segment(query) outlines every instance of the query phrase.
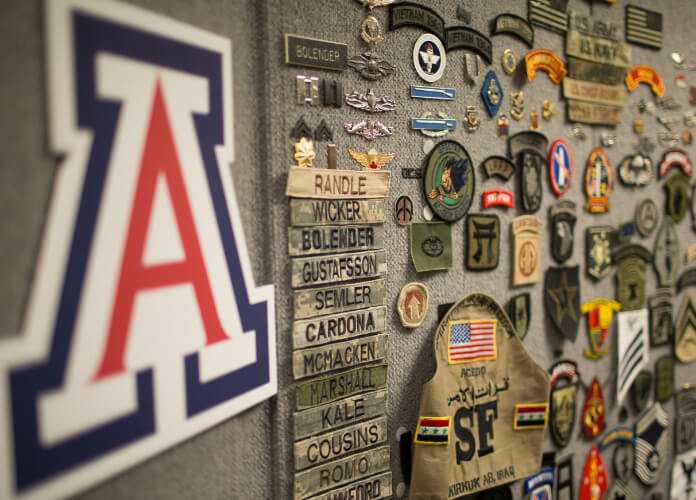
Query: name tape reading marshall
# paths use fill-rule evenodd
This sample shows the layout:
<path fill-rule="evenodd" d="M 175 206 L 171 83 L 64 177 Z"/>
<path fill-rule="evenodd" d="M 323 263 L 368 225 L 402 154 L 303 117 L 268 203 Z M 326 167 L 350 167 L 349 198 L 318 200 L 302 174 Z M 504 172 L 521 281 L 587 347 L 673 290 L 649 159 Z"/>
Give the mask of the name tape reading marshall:
<path fill-rule="evenodd" d="M 345 251 L 361 251 L 382 249 L 384 245 L 384 228 L 380 226 L 358 225 L 354 226 L 326 226 L 303 228 L 289 228 L 288 237 L 288 251 L 290 256 L 312 255 Z"/>
<path fill-rule="evenodd" d="M 291 286 L 294 288 L 340 282 L 368 278 L 373 278 L 384 275 L 387 268 L 385 250 L 373 251 L 341 254 L 293 259 L 291 263 Z"/>
<path fill-rule="evenodd" d="M 379 224 L 385 222 L 385 200 L 353 200 L 349 199 L 329 200 L 310 200 L 290 199 L 290 225 L 295 226 L 317 226 L 330 224 L 339 225 L 366 224 Z"/>
<path fill-rule="evenodd" d="M 353 284 L 337 285 L 305 290 L 298 290 L 293 293 L 294 301 L 294 313 L 295 319 L 305 319 L 328 314 L 352 311 L 358 309 L 383 305 L 386 288 L 386 283 L 384 279 L 377 280 L 367 281 Z"/>
<path fill-rule="evenodd" d="M 286 194 L 291 197 L 321 199 L 338 199 L 342 198 L 359 199 L 385 198 L 388 194 L 390 177 L 391 173 L 387 171 L 363 171 L 341 170 L 295 167 L 291 167 L 289 171 Z"/>
<path fill-rule="evenodd" d="M 314 347 L 336 341 L 344 340 L 384 331 L 386 322 L 386 307 L 380 306 L 329 316 L 324 316 L 307 320 L 295 321 L 293 325 L 293 349 L 299 349 L 309 347 Z"/>
<path fill-rule="evenodd" d="M 301 470 L 330 461 L 353 452 L 360 451 L 378 444 L 382 444 L 386 441 L 387 427 L 386 417 L 382 417 L 348 426 L 336 431 L 302 440 L 294 444 L 295 470 Z"/>
<path fill-rule="evenodd" d="M 355 340 L 340 342 L 316 348 L 312 348 L 293 352 L 293 375 L 296 380 L 325 373 L 381 360 L 386 357 L 388 349 L 387 334 L 381 334 Z"/>
<path fill-rule="evenodd" d="M 391 472 L 386 472 L 354 483 L 347 486 L 341 487 L 310 498 L 307 500 L 342 500 L 373 499 L 388 498 L 392 496 L 392 476 Z"/>
<path fill-rule="evenodd" d="M 340 399 L 360 394 L 377 389 L 383 389 L 386 385 L 387 367 L 386 363 L 374 366 L 363 367 L 346 371 L 335 375 L 319 378 L 299 384 L 295 387 L 295 410 L 299 411 L 325 404 L 332 403 Z"/>
<path fill-rule="evenodd" d="M 294 484 L 294 496 L 295 500 L 303 499 L 310 495 L 334 488 L 389 469 L 390 455 L 389 445 L 377 448 L 354 454 L 327 464 L 317 466 L 306 471 L 296 474 Z"/>

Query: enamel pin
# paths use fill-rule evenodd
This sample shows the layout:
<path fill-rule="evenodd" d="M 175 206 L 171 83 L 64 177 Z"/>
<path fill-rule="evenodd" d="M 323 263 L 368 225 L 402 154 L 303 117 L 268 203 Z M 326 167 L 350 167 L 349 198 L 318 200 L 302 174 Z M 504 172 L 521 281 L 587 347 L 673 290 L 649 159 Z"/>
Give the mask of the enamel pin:
<path fill-rule="evenodd" d="M 294 145 L 294 158 L 297 163 L 297 166 L 302 167 L 311 167 L 316 156 L 313 141 L 302 136 L 297 144 Z"/>
<path fill-rule="evenodd" d="M 551 144 L 548 155 L 549 177 L 551 186 L 556 197 L 561 197 L 567 192 L 571 185 L 574 165 L 571 149 L 567 142 L 562 139 L 558 139 Z"/>
<path fill-rule="evenodd" d="M 472 203 L 475 187 L 475 176 L 472 161 L 466 149 L 460 144 L 454 141 L 442 141 L 436 145 L 430 153 L 427 159 L 423 184 L 426 200 L 434 212 L 445 221 L 453 222 L 462 218 L 468 211 Z"/>
<path fill-rule="evenodd" d="M 404 286 L 400 292 L 397 301 L 397 309 L 402 325 L 407 328 L 418 328 L 423 322 L 427 312 L 429 300 L 429 295 L 427 287 L 423 283 L 417 282 L 411 282 Z"/>
<path fill-rule="evenodd" d="M 583 469 L 580 486 L 579 500 L 594 500 L 603 499 L 608 489 L 608 480 L 607 471 L 597 445 L 593 444 L 588 453 Z"/>
<path fill-rule="evenodd" d="M 368 9 L 367 14 L 361 25 L 361 37 L 365 43 L 372 45 L 382 42 L 384 38 L 383 29 L 379 21 L 372 13 L 373 9 L 377 7 L 383 7 L 391 4 L 396 0 L 356 0 Z"/>
<path fill-rule="evenodd" d="M 581 312 L 587 316 L 588 332 L 590 343 L 590 349 L 585 349 L 584 354 L 587 358 L 595 360 L 599 359 L 608 354 L 608 342 L 614 313 L 621 310 L 621 304 L 614 300 L 603 298 L 598 298 L 584 303 L 581 308 Z"/>
<path fill-rule="evenodd" d="M 663 287 L 670 287 L 674 285 L 681 269 L 680 248 L 678 237 L 675 225 L 670 217 L 664 218 L 656 237 L 653 252 L 653 265 L 658 278 L 658 286 Z"/>
<path fill-rule="evenodd" d="M 435 82 L 441 78 L 444 72 L 446 65 L 446 53 L 445 48 L 440 38 L 430 33 L 424 33 L 415 41 L 413 49 L 413 62 L 416 72 L 420 78 L 427 82 L 431 83 Z"/>
<path fill-rule="evenodd" d="M 481 96 L 490 117 L 494 117 L 500 108 L 504 95 L 502 87 L 497 76 L 493 70 L 489 70 L 485 77 L 481 92 Z"/>
<path fill-rule="evenodd" d="M 395 67 L 390 63 L 370 51 L 367 51 L 360 55 L 352 58 L 348 60 L 348 66 L 352 67 L 363 79 L 374 81 L 379 80 L 394 73 Z"/>
<path fill-rule="evenodd" d="M 497 215 L 485 214 L 467 214 L 466 231 L 466 255 L 465 262 L 467 270 L 478 271 L 483 271 L 495 269 L 498 265 L 500 250 L 500 221 Z"/>
<path fill-rule="evenodd" d="M 410 85 L 410 95 L 412 98 L 432 100 L 445 100 L 450 101 L 456 99 L 456 88 L 442 88 Z"/>
<path fill-rule="evenodd" d="M 467 131 L 471 133 L 475 131 L 479 128 L 480 123 L 480 119 L 479 115 L 478 110 L 475 106 L 467 106 L 465 112 L 465 122 L 467 127 Z"/>
<path fill-rule="evenodd" d="M 602 390 L 598 380 L 595 376 L 586 392 L 585 402 L 583 406 L 582 423 L 583 432 L 586 437 L 591 439 L 597 437 L 604 430 L 605 424 L 606 409 Z"/>
<path fill-rule="evenodd" d="M 600 148 L 595 148 L 590 154 L 587 161 L 585 173 L 585 191 L 587 198 L 587 210 L 591 213 L 603 213 L 609 211 L 609 197 L 613 191 L 614 179 L 613 169 L 604 151 Z"/>
<path fill-rule="evenodd" d="M 392 98 L 385 96 L 377 97 L 374 93 L 372 89 L 368 89 L 367 94 L 356 92 L 344 95 L 347 104 L 352 107 L 361 110 L 371 113 L 377 113 L 393 111 L 395 108 L 395 102 Z"/>
<path fill-rule="evenodd" d="M 611 226 L 596 226 L 585 229 L 585 251 L 586 271 L 589 276 L 598 282 L 609 274 L 611 270 L 612 261 L 611 248 L 611 236 L 614 230 Z"/>
<path fill-rule="evenodd" d="M 364 153 L 359 151 L 348 148 L 349 155 L 360 165 L 367 170 L 380 170 L 391 162 L 395 155 L 393 154 L 380 153 L 374 149 L 371 149 Z"/>
<path fill-rule="evenodd" d="M 524 117 L 524 95 L 523 91 L 517 91 L 515 92 L 511 92 L 510 97 L 510 114 L 514 120 L 519 121 Z"/>
<path fill-rule="evenodd" d="M 347 133 L 361 136 L 367 140 L 374 140 L 379 138 L 393 135 L 393 128 L 386 125 L 379 121 L 372 121 L 362 120 L 357 122 L 348 122 L 344 123 L 344 128 Z"/>
<path fill-rule="evenodd" d="M 635 215 L 635 222 L 638 233 L 644 237 L 650 236 L 657 226 L 659 220 L 659 216 L 657 206 L 653 200 L 649 198 L 646 198 L 637 205 Z"/>
<path fill-rule="evenodd" d="M 431 113 L 426 113 L 422 118 L 410 118 L 410 125 L 412 130 L 420 131 L 423 134 L 430 137 L 441 137 L 456 129 L 458 120 L 450 118 L 444 113 L 441 112 L 437 114 L 438 118 L 433 117 Z"/>
<path fill-rule="evenodd" d="M 501 57 L 501 66 L 504 72 L 508 75 L 513 75 L 516 69 L 517 65 L 517 59 L 514 53 L 511 49 L 505 49 Z"/>
<path fill-rule="evenodd" d="M 652 254 L 642 246 L 637 244 L 627 244 L 620 247 L 612 252 L 612 260 L 617 265 L 616 280 L 616 295 L 619 302 L 621 303 L 623 311 L 629 311 L 641 309 L 645 306 L 645 281 L 647 264 L 652 262 Z"/>
<path fill-rule="evenodd" d="M 523 215 L 512 220 L 512 227 L 514 242 L 514 248 L 512 278 L 513 286 L 520 286 L 539 282 L 540 271 L 539 267 L 539 240 L 542 223 L 539 218 L 531 215 Z"/>
<path fill-rule="evenodd" d="M 551 238 L 551 252 L 554 259 L 557 263 L 562 263 L 569 259 L 572 255 L 574 244 L 574 229 L 576 220 L 575 211 L 575 204 L 569 200 L 564 200 L 549 208 L 549 215 Z"/>
<path fill-rule="evenodd" d="M 507 305 L 507 311 L 518 337 L 522 340 L 527 335 L 531 321 L 531 297 L 529 293 L 521 293 L 512 298 Z"/>
<path fill-rule="evenodd" d="M 576 340 L 580 316 L 580 297 L 579 266 L 573 267 L 548 267 L 545 276 L 545 300 L 546 312 L 555 328 L 558 334 L 571 341 Z"/>

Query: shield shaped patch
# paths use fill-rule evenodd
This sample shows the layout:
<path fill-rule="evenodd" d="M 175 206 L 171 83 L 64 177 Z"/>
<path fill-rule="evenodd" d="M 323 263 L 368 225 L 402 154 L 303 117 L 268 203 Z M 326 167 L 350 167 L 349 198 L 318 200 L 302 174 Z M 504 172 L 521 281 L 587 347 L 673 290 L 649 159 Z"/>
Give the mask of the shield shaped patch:
<path fill-rule="evenodd" d="M 482 271 L 495 269 L 498 265 L 500 249 L 500 221 L 497 215 L 483 214 L 469 214 L 467 218 L 466 265 L 467 269 L 475 271 Z"/>
<path fill-rule="evenodd" d="M 596 377 L 594 377 L 586 393 L 586 398 L 583 406 L 582 423 L 583 432 L 586 437 L 591 438 L 597 437 L 604 429 L 605 423 L 606 408 L 604 402 L 602 389 Z"/>
<path fill-rule="evenodd" d="M 652 254 L 646 249 L 640 245 L 636 244 L 629 244 L 621 247 L 612 254 L 612 260 L 618 265 L 616 276 L 617 291 L 616 295 L 622 306 L 623 311 L 637 310 L 643 308 L 645 304 L 645 279 L 647 263 L 652 260 Z"/>
<path fill-rule="evenodd" d="M 663 185 L 666 195 L 666 203 L 665 210 L 666 214 L 672 218 L 675 223 L 679 223 L 684 217 L 691 203 L 691 188 L 689 178 L 680 172 L 674 172 Z"/>
<path fill-rule="evenodd" d="M 581 312 L 587 316 L 588 333 L 590 344 L 590 349 L 585 350 L 584 354 L 587 358 L 595 360 L 600 358 L 608 354 L 608 339 L 614 313 L 621 310 L 621 305 L 617 302 L 613 300 L 602 298 L 598 298 L 588 301 L 582 305 Z"/>
<path fill-rule="evenodd" d="M 550 369 L 550 385 L 551 389 L 550 402 L 550 426 L 552 439 L 560 448 L 567 445 L 571 438 L 575 421 L 578 378 L 576 362 L 565 360 L 553 365 Z"/>
<path fill-rule="evenodd" d="M 681 453 L 685 451 L 696 447 L 696 388 L 691 387 L 680 389 L 676 395 L 676 411 L 675 434 L 675 445 L 676 453 Z"/>
<path fill-rule="evenodd" d="M 528 331 L 531 320 L 531 301 L 529 293 L 522 293 L 512 298 L 507 305 L 507 311 L 518 337 L 523 340 Z"/>
<path fill-rule="evenodd" d="M 631 473 L 634 467 L 634 454 L 632 441 L 621 441 L 623 442 L 618 442 L 613 454 L 612 459 L 614 474 L 616 478 L 622 481 L 628 482 Z"/>
<path fill-rule="evenodd" d="M 614 179 L 613 168 L 604 152 L 601 148 L 595 148 L 590 154 L 587 161 L 585 173 L 585 191 L 587 198 L 587 210 L 591 213 L 604 213 L 609 211 L 609 198 L 613 191 Z"/>
<path fill-rule="evenodd" d="M 572 255 L 574 243 L 574 229 L 576 220 L 575 211 L 575 204 L 570 201 L 562 201 L 554 206 L 550 207 L 549 211 L 551 238 L 551 252 L 556 262 L 562 263 L 569 259 Z"/>
<path fill-rule="evenodd" d="M 678 316 L 675 334 L 675 355 L 680 362 L 689 363 L 696 361 L 696 309 L 692 297 L 687 294 L 683 299 Z"/>
<path fill-rule="evenodd" d="M 570 341 L 574 341 L 577 335 L 580 313 L 580 299 L 579 266 L 572 267 L 551 267 L 546 271 L 545 280 L 545 299 L 546 311 L 557 332 Z"/>
<path fill-rule="evenodd" d="M 673 221 L 670 217 L 665 217 L 657 234 L 654 247 L 654 256 L 653 263 L 659 282 L 659 286 L 666 287 L 670 287 L 674 285 L 681 269 L 680 248 L 677 232 Z"/>
<path fill-rule="evenodd" d="M 539 259 L 539 245 L 540 231 L 542 223 L 537 217 L 529 215 L 524 215 L 513 219 L 512 226 L 514 245 L 512 279 L 514 286 L 526 285 L 535 283 L 539 281 L 540 272 Z"/>
<path fill-rule="evenodd" d="M 670 288 L 658 288 L 653 295 L 648 298 L 648 302 L 650 318 L 650 344 L 654 347 L 664 345 L 670 342 L 673 336 L 674 328 L 673 322 L 672 303 L 673 293 Z"/>
<path fill-rule="evenodd" d="M 586 272 L 593 279 L 598 281 L 610 274 L 612 261 L 611 250 L 611 235 L 614 229 L 610 226 L 587 227 L 585 234 L 585 242 Z"/>
<path fill-rule="evenodd" d="M 659 403 L 655 403 L 652 407 L 643 414 L 636 424 L 634 446 L 635 450 L 634 473 L 644 485 L 654 485 L 657 481 L 663 466 L 668 460 L 667 454 L 668 435 L 665 431 L 669 423 L 667 414 Z"/>
<path fill-rule="evenodd" d="M 532 131 L 525 131 L 511 136 L 508 141 L 509 155 L 515 160 L 519 174 L 520 196 L 522 210 L 527 213 L 536 212 L 540 207 L 543 193 L 541 181 L 542 166 L 547 155 L 548 141 L 543 134 Z"/>

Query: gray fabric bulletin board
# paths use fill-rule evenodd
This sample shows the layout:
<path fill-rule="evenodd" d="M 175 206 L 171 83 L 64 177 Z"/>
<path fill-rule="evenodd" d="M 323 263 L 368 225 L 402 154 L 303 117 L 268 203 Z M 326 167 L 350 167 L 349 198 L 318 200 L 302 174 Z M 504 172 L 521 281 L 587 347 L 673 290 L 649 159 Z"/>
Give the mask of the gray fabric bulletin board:
<path fill-rule="evenodd" d="M 501 261 L 497 271 L 476 274 L 464 271 L 464 223 L 453 225 L 453 269 L 417 275 L 409 257 L 408 230 L 393 223 L 392 202 L 401 194 L 411 195 L 419 218 L 424 202 L 420 181 L 401 179 L 400 168 L 422 166 L 422 137 L 409 129 L 408 118 L 442 109 L 461 121 L 466 105 L 477 105 L 483 118 L 480 129 L 471 135 L 461 126 L 450 137 L 464 144 L 476 165 L 491 154 L 506 154 L 506 141 L 497 135 L 495 121 L 487 118 L 479 97 L 480 85 L 468 88 L 463 81 L 463 52 L 454 52 L 438 85 L 458 88 L 458 100 L 443 106 L 408 98 L 408 85 L 421 83 L 411 63 L 412 46 L 420 31 L 411 28 L 389 33 L 377 51 L 396 66 L 395 74 L 372 85 L 349 70 L 339 74 L 285 66 L 283 59 L 283 33 L 290 33 L 347 43 L 350 57 L 366 49 L 358 35 L 365 10 L 354 0 L 129 0 L 133 3 L 232 39 L 233 51 L 236 161 L 231 165 L 256 281 L 276 285 L 279 395 L 85 493 L 79 498 L 168 498 L 290 498 L 292 490 L 292 411 L 291 328 L 292 306 L 287 248 L 288 207 L 284 191 L 293 143 L 288 134 L 300 115 L 314 128 L 323 117 L 334 131 L 340 168 L 355 168 L 346 148 L 368 149 L 368 143 L 343 132 L 343 123 L 359 115 L 351 108 L 302 107 L 294 102 L 294 78 L 298 73 L 341 80 L 345 92 L 365 91 L 370 87 L 397 100 L 397 111 L 384 118 L 395 130 L 394 136 L 380 140 L 374 147 L 397 155 L 389 168 L 393 171 L 387 218 L 389 371 L 388 413 L 394 487 L 402 481 L 396 432 L 401 426 L 412 431 L 416 423 L 421 383 L 433 373 L 434 361 L 430 346 L 437 321 L 437 305 L 452 302 L 471 292 L 487 293 L 503 305 L 517 290 L 510 290 L 510 222 L 516 211 L 499 212 L 502 224 Z M 48 206 L 55 162 L 46 150 L 43 9 L 40 0 L 13 0 L 4 3 L 0 20 L 0 70 L 3 75 L 0 96 L 0 134 L 4 138 L 0 186 L 0 208 L 4 222 L 0 228 L 0 335 L 10 336 L 19 330 Z M 591 216 L 584 211 L 581 177 L 588 152 L 599 143 L 601 127 L 585 127 L 587 140 L 568 139 L 562 91 L 541 73 L 531 85 L 503 74 L 499 61 L 503 50 L 511 47 L 520 58 L 528 48 L 515 38 L 493 37 L 493 65 L 507 95 L 515 88 L 525 92 L 525 120 L 509 124 L 511 134 L 528 128 L 529 109 L 540 110 L 543 99 L 552 99 L 557 111 L 551 122 L 540 121 L 547 138 L 567 137 L 576 157 L 576 178 L 568 196 L 578 206 L 574 255 L 567 265 L 584 264 L 584 229 L 591 225 L 618 225 L 632 219 L 637 200 L 651 196 L 661 209 L 665 200 L 660 182 L 635 191 L 617 184 L 610 214 Z M 532 294 L 532 325 L 524 343 L 534 358 L 545 370 L 560 356 L 577 360 L 582 378 L 587 382 L 596 374 L 607 398 L 609 428 L 617 424 L 618 408 L 614 401 L 615 334 L 611 341 L 612 356 L 595 362 L 583 358 L 582 351 L 588 345 L 584 319 L 576 343 L 564 342 L 544 324 L 543 283 L 524 289 Z M 688 91 L 675 87 L 670 51 L 679 50 L 689 58 L 696 58 L 696 10 L 691 0 L 632 0 L 633 4 L 662 11 L 664 18 L 664 46 L 660 53 L 633 45 L 633 61 L 652 65 L 664 76 L 668 94 L 688 108 Z M 463 4 L 472 12 L 472 27 L 487 34 L 490 19 L 504 11 L 526 17 L 527 1 L 435 0 L 426 2 L 453 25 L 458 4 Z M 425 323 L 413 332 L 402 328 L 393 306 L 401 286 L 416 279 L 427 283 L 432 301 Z M 631 129 L 639 99 L 653 99 L 647 87 L 641 85 L 622 112 L 622 124 L 616 128 L 618 144 L 606 150 L 614 166 L 633 150 L 637 140 Z M 570 0 L 569 9 L 624 25 L 624 0 L 614 6 Z M 556 456 L 574 455 L 575 491 L 590 443 L 581 437 L 579 425 L 573 441 Z M 555 199 L 544 175 L 543 205 L 538 214 L 544 221 L 542 267 L 553 265 L 548 248 L 547 210 Z M 582 299 L 615 295 L 612 276 L 594 285 L 582 272 Z M 564 54 L 563 36 L 537 28 L 535 45 Z M 670 468 L 666 467 L 658 486 L 648 491 L 633 478 L 630 486 L 638 496 L 653 490 L 668 494 Z M 696 241 L 689 216 L 677 227 L 683 248 Z M 676 365 L 676 386 L 696 380 L 694 366 Z M 660 126 L 648 116 L 645 134 L 654 140 Z M 324 166 L 326 143 L 317 144 L 317 165 Z M 480 176 L 471 212 L 480 212 Z M 670 351 L 669 346 L 650 350 L 652 360 Z M 655 273 L 648 271 L 648 294 L 656 288 Z M 374 14 L 386 25 L 387 9 L 377 9 Z M 654 236 L 638 241 L 652 251 Z M 557 449 L 547 436 L 545 450 Z M 509 113 L 509 101 L 506 96 L 502 111 Z M 673 400 L 665 408 L 674 417 Z M 652 155 L 655 162 L 662 153 L 659 147 Z M 696 76 L 688 73 L 689 84 L 696 84 Z M 636 418 L 631 410 L 628 424 Z M 520 484 L 513 488 L 519 498 Z"/>

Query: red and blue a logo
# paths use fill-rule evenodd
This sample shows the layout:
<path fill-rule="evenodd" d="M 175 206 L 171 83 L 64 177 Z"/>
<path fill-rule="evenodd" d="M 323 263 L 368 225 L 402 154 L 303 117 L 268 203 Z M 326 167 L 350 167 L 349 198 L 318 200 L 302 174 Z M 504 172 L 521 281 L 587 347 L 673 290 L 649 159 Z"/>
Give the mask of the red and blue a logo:
<path fill-rule="evenodd" d="M 549 152 L 548 160 L 549 166 L 549 178 L 554 193 L 557 197 L 561 197 L 570 189 L 574 167 L 573 158 L 570 146 L 564 139 L 558 139 L 552 143 Z"/>
<path fill-rule="evenodd" d="M 0 428 L 0 498 L 37 498 L 67 496 L 197 433 L 269 397 L 276 393 L 274 288 L 254 286 L 232 182 L 233 139 L 231 41 L 143 10 L 104 0 L 51 0 L 45 4 L 47 24 L 49 127 L 52 151 L 61 155 L 45 237 L 21 336 L 0 344 L 0 414 L 4 420 Z"/>

